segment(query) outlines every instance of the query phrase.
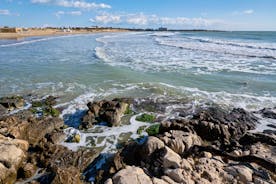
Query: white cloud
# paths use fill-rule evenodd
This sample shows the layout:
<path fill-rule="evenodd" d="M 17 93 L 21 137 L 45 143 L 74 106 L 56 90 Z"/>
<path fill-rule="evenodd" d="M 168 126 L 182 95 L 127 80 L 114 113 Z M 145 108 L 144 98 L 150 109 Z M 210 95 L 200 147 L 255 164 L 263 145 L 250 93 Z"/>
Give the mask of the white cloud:
<path fill-rule="evenodd" d="M 0 10 L 0 15 L 9 16 L 20 16 L 20 14 L 18 13 L 14 13 L 13 11 L 13 13 L 6 9 L 2 9 L 4 10 Z"/>
<path fill-rule="evenodd" d="M 151 25 L 170 26 L 178 26 L 203 27 L 207 27 L 216 25 L 221 24 L 223 24 L 223 21 L 215 19 L 194 18 L 180 17 L 159 17 L 156 15 L 146 15 L 142 13 L 136 14 L 112 14 L 105 13 L 97 16 L 89 21 L 101 24 L 114 23 L 114 24 L 119 23 L 124 23 L 141 26 Z"/>
<path fill-rule="evenodd" d="M 0 10 L 0 15 L 11 15 L 10 11 L 5 9 L 4 10 Z"/>
<path fill-rule="evenodd" d="M 67 15 L 78 16 L 82 15 L 82 12 L 80 11 L 71 11 L 67 12 L 61 11 L 59 11 L 53 14 L 58 17 L 59 19 L 61 15 Z"/>
<path fill-rule="evenodd" d="M 254 10 L 250 9 L 249 10 L 245 10 L 244 9 L 243 14 L 253 14 L 254 12 Z"/>
<path fill-rule="evenodd" d="M 254 13 L 254 10 L 250 9 L 246 10 L 240 11 L 236 11 L 232 12 L 232 15 L 249 15 Z"/>
<path fill-rule="evenodd" d="M 120 23 L 121 21 L 121 16 L 119 15 L 115 15 L 104 13 L 106 14 L 99 15 L 94 18 L 95 19 L 90 19 L 91 22 L 104 23 L 102 24 L 113 23 Z"/>
<path fill-rule="evenodd" d="M 58 6 L 74 8 L 87 9 L 87 10 L 96 9 L 100 9 L 111 8 L 111 6 L 107 4 L 101 3 L 98 4 L 93 2 L 87 2 L 83 0 L 31 0 L 32 3 L 41 4 L 53 4 Z"/>
<path fill-rule="evenodd" d="M 126 20 L 126 22 L 130 24 L 141 25 L 147 25 L 149 22 L 149 17 L 145 16 L 145 15 L 141 13 L 137 15 L 129 15 Z"/>

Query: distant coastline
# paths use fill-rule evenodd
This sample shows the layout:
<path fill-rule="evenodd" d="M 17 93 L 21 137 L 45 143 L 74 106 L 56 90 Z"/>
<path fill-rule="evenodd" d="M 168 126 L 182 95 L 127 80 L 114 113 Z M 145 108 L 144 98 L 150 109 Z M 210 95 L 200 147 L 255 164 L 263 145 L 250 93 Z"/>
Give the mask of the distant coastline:
<path fill-rule="evenodd" d="M 129 31 L 128 29 L 114 28 L 55 28 L 49 27 L 47 28 L 23 28 L 25 29 L 19 28 L 0 28 L 0 39 L 18 39 L 26 37 L 41 36 L 47 36 L 64 35 L 81 34 L 85 34 L 103 32 L 122 32 Z"/>

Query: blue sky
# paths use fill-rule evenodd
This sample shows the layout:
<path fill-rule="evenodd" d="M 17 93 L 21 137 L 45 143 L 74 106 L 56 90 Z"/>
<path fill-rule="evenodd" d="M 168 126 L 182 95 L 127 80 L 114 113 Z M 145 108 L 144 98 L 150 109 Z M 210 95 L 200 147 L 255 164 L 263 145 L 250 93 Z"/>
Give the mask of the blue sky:
<path fill-rule="evenodd" d="M 113 26 L 120 27 L 143 28 L 166 26 L 166 27 L 178 29 L 210 29 L 233 30 L 276 30 L 276 0 L 94 0 L 4 0 L 0 0 L 0 26 L 40 27 L 45 26 Z"/>

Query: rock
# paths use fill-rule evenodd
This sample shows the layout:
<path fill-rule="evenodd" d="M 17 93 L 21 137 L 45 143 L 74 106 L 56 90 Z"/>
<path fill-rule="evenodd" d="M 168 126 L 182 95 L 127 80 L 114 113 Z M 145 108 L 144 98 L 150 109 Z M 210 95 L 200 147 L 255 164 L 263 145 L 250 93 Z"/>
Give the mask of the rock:
<path fill-rule="evenodd" d="M 149 157 L 153 152 L 157 150 L 165 147 L 165 144 L 159 139 L 155 137 L 151 136 L 150 136 L 143 146 L 142 151 L 143 157 Z"/>
<path fill-rule="evenodd" d="M 203 152 L 203 156 L 206 158 L 212 158 L 212 154 L 209 152 Z"/>
<path fill-rule="evenodd" d="M 169 177 L 167 176 L 162 176 L 161 179 L 170 184 L 178 184 L 176 182 Z"/>
<path fill-rule="evenodd" d="M 231 152 L 232 155 L 237 156 L 241 156 L 243 152 L 240 150 L 235 150 Z"/>
<path fill-rule="evenodd" d="M 58 130 L 58 129 L 62 128 L 64 123 L 63 122 L 61 119 L 57 118 L 49 117 L 47 117 L 43 119 L 38 121 L 33 119 L 29 124 L 25 138 L 30 144 L 34 146 L 38 144 L 41 139 L 45 137 L 46 134 L 49 134 L 56 129 Z"/>
<path fill-rule="evenodd" d="M 28 143 L 23 143 L 23 141 L 18 142 L 17 140 L 12 140 L 14 139 L 6 138 L 4 141 L 2 136 L 0 139 L 0 183 L 11 184 L 15 182 L 17 177 L 17 171 L 21 166 L 23 162 L 26 158 L 25 147 L 25 145 L 28 145 Z M 24 147 L 24 150 L 20 149 Z"/>
<path fill-rule="evenodd" d="M 201 138 L 194 134 L 177 130 L 171 130 L 170 132 L 166 132 L 166 134 L 160 139 L 164 141 L 166 145 L 172 149 L 174 151 L 179 154 L 181 154 L 185 151 L 189 150 L 193 145 L 201 145 Z"/>
<path fill-rule="evenodd" d="M 169 184 L 169 183 L 161 179 L 154 177 L 152 180 L 153 184 Z"/>
<path fill-rule="evenodd" d="M 0 130 L 1 134 L 19 139 L 23 139 L 27 141 L 33 146 L 37 145 L 43 137 L 44 139 L 47 134 L 51 134 L 54 130 L 58 130 L 62 128 L 64 124 L 62 119 L 50 117 L 46 117 L 39 120 L 33 117 L 32 115 L 28 114 L 24 114 L 23 116 L 19 117 L 16 115 L 11 116 L 0 122 Z"/>
<path fill-rule="evenodd" d="M 169 148 L 170 147 L 165 146 L 164 151 L 163 160 L 162 158 L 163 162 L 163 167 L 166 168 L 179 168 L 181 165 L 181 157 L 179 155 Z"/>
<path fill-rule="evenodd" d="M 39 156 L 40 160 L 44 163 L 45 166 L 51 166 L 49 167 L 54 168 L 58 167 L 61 168 L 66 167 L 64 168 L 71 166 L 75 167 L 81 171 L 82 171 L 87 168 L 89 164 L 90 164 L 99 156 L 100 150 L 88 149 L 80 149 L 76 152 L 72 151 L 67 148 L 60 145 L 52 145 L 46 144 L 44 148 L 42 149 L 46 150 L 42 152 Z"/>
<path fill-rule="evenodd" d="M 185 179 L 182 173 L 183 173 L 183 170 L 179 168 L 177 169 L 167 169 L 165 172 L 165 174 L 171 178 L 173 180 L 178 183 L 180 183 L 184 182 Z"/>
<path fill-rule="evenodd" d="M 119 100 L 120 99 L 116 99 L 112 101 L 101 100 L 103 101 L 95 102 L 89 102 L 87 105 L 89 109 L 86 114 L 82 119 L 82 122 L 80 128 L 82 128 L 86 129 L 91 128 L 94 124 L 102 122 L 106 122 L 109 126 L 117 126 L 120 124 L 121 118 L 127 110 L 129 104 Z"/>
<path fill-rule="evenodd" d="M 276 119 L 276 108 L 272 109 L 273 108 L 265 108 L 259 111 L 259 113 L 261 113 L 263 117 L 267 118 Z"/>
<path fill-rule="evenodd" d="M 33 176 L 36 172 L 37 168 L 36 166 L 30 163 L 27 163 L 27 165 L 26 163 L 22 169 L 23 171 L 23 178 L 29 178 Z"/>
<path fill-rule="evenodd" d="M 0 117 L 5 114 L 7 110 L 4 106 L 0 104 Z"/>
<path fill-rule="evenodd" d="M 231 166 L 226 168 L 225 170 L 231 174 L 236 177 L 238 177 L 238 180 L 244 183 L 252 182 L 252 177 L 253 171 L 247 167 L 242 165 L 237 165 L 239 166 Z"/>
<path fill-rule="evenodd" d="M 248 132 L 242 136 L 239 140 L 239 143 L 243 145 L 251 145 L 256 143 L 259 142 L 267 144 L 274 146 L 276 146 L 276 135 L 272 135 L 263 133 L 256 133 L 258 132 L 254 133 Z"/>
<path fill-rule="evenodd" d="M 66 138 L 66 134 L 63 132 L 52 132 L 54 133 L 50 133 L 49 136 L 49 142 L 50 140 L 53 144 L 57 144 L 65 140 Z"/>
<path fill-rule="evenodd" d="M 70 166 L 67 168 L 60 168 L 58 167 L 55 172 L 55 176 L 53 181 L 51 182 L 54 184 L 82 184 L 81 180 L 80 179 L 81 174 L 80 174 L 79 170 L 74 167 Z"/>
<path fill-rule="evenodd" d="M 132 184 L 152 184 L 152 182 L 149 176 L 147 176 L 141 168 L 133 166 L 128 166 L 124 169 L 123 169 L 117 173 L 112 177 L 113 183 L 120 184 L 127 184 L 131 183 Z"/>
<path fill-rule="evenodd" d="M 258 177 L 254 177 L 254 184 L 268 184 L 270 183 Z"/>
<path fill-rule="evenodd" d="M 104 183 L 105 184 L 113 184 L 113 182 L 111 178 L 107 179 Z"/>
<path fill-rule="evenodd" d="M 193 169 L 192 165 L 190 163 L 187 159 L 182 159 L 181 164 L 181 168 L 182 168 L 187 171 L 192 171 Z"/>
<path fill-rule="evenodd" d="M 262 144 L 260 142 L 258 143 L 257 143 L 251 146 L 249 151 L 250 151 L 251 156 L 252 155 L 256 155 L 267 160 L 269 160 L 274 163 L 276 163 L 275 148 L 275 146 L 268 145 Z"/>
<path fill-rule="evenodd" d="M 3 105 L 1 106 L 9 110 L 12 110 L 16 108 L 20 108 L 24 106 L 25 101 L 24 101 L 23 97 L 19 96 L 14 96 L 10 97 L 4 97 L 0 98 L 0 105 Z"/>

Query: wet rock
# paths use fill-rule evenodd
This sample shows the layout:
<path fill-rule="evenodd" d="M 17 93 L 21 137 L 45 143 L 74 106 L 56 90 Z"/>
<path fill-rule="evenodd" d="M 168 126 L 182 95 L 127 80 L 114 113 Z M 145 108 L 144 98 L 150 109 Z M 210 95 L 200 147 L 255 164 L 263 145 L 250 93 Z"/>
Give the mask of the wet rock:
<path fill-rule="evenodd" d="M 248 132 L 242 136 L 239 141 L 241 143 L 239 144 L 246 145 L 251 145 L 256 143 L 259 142 L 267 144 L 274 146 L 276 146 L 276 137 L 275 135 L 271 135 L 263 133 L 256 133 L 258 132 L 254 133 Z"/>
<path fill-rule="evenodd" d="M 110 101 L 102 100 L 104 101 L 94 102 L 89 102 L 87 105 L 89 109 L 86 114 L 82 119 L 82 122 L 80 128 L 88 129 L 89 128 L 93 127 L 94 124 L 102 122 L 106 122 L 109 126 L 117 126 L 120 124 L 121 118 L 125 113 L 126 112 L 129 105 L 129 104 L 124 102 L 117 99 L 116 100 Z"/>
<path fill-rule="evenodd" d="M 267 118 L 276 119 L 276 108 L 265 108 L 259 111 L 259 113 L 261 113 L 263 117 Z"/>
<path fill-rule="evenodd" d="M 5 108 L 9 110 L 13 110 L 14 109 L 23 107 L 25 102 L 23 98 L 24 97 L 18 96 L 12 96 L 10 97 L 4 97 L 0 98 L 0 105 Z"/>
<path fill-rule="evenodd" d="M 152 182 L 149 176 L 147 176 L 141 168 L 132 166 L 128 166 L 124 169 L 123 169 L 117 173 L 112 177 L 113 183 L 120 184 L 128 184 L 130 183 L 135 184 L 139 184 L 143 183 L 147 184 L 151 184 Z"/>

